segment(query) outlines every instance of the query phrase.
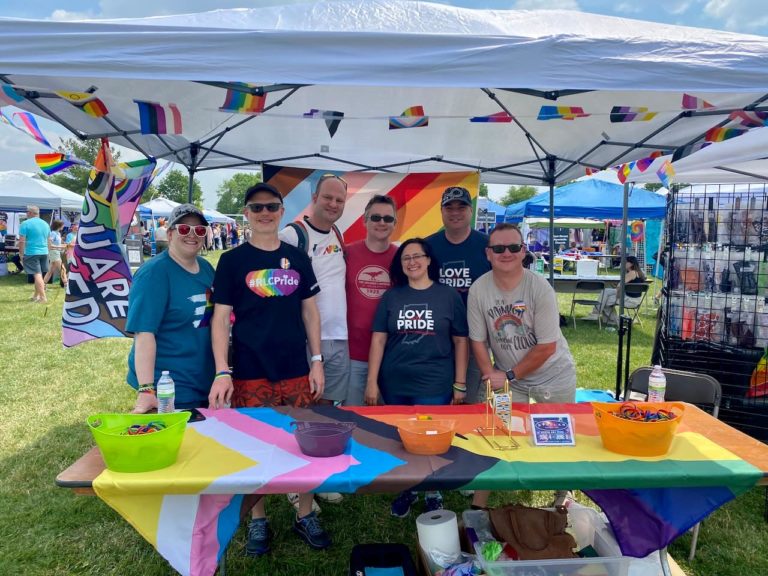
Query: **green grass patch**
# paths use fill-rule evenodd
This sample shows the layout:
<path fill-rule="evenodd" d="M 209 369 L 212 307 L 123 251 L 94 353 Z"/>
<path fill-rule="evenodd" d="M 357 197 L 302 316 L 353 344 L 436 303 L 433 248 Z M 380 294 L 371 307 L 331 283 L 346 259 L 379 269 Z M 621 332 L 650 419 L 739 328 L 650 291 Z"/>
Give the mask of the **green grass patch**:
<path fill-rule="evenodd" d="M 90 342 L 68 350 L 62 349 L 60 321 L 64 290 L 51 285 L 48 306 L 28 302 L 33 290 L 24 276 L 0 277 L 0 355 L 2 399 L 0 406 L 0 542 L 0 574 L 54 576 L 75 575 L 168 575 L 173 570 L 122 518 L 96 497 L 78 496 L 54 485 L 54 477 L 94 444 L 84 422 L 89 414 L 105 411 L 128 411 L 135 396 L 124 380 L 130 339 L 112 339 Z M 283 496 L 271 496 L 267 506 L 275 535 L 273 553 L 257 561 L 243 557 L 245 530 L 241 526 L 227 552 L 227 574 L 267 574 L 277 576 L 346 574 L 351 546 L 361 542 L 403 542 L 415 550 L 415 517 L 402 520 L 389 516 L 390 495 L 353 495 L 338 505 L 324 504 L 321 518 L 334 539 L 334 546 L 326 552 L 311 552 L 291 533 L 292 509 Z M 718 511 L 702 525 L 697 556 L 691 565 L 681 560 L 686 558 L 690 537 L 684 536 L 671 547 L 671 553 L 690 575 L 739 576 L 768 573 L 768 539 L 763 518 L 764 490 L 755 488 Z M 598 330 L 596 323 L 580 320 L 590 310 L 579 308 L 575 330 L 571 324 L 563 330 L 577 363 L 579 387 L 613 389 L 615 384 L 617 334 Z M 630 369 L 649 364 L 655 315 L 653 309 L 642 309 L 643 326 L 634 326 Z M 494 493 L 491 504 L 515 501 L 531 505 L 546 505 L 551 498 L 551 491 Z M 445 493 L 446 506 L 458 512 L 469 506 L 468 500 L 457 493 Z M 570 310 L 570 295 L 560 295 L 561 312 Z M 219 254 L 209 256 L 215 264 Z M 579 501 L 589 502 L 579 493 Z"/>

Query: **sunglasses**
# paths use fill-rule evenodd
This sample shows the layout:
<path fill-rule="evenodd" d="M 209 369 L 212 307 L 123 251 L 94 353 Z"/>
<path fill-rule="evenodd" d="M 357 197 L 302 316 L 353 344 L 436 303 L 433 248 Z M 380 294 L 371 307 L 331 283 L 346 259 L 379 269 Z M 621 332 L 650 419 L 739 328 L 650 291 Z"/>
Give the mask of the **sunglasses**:
<path fill-rule="evenodd" d="M 271 213 L 275 213 L 279 211 L 282 206 L 281 202 L 274 202 L 270 203 L 263 204 L 259 203 L 250 203 L 246 205 L 249 210 L 253 213 L 261 213 L 265 209 Z"/>
<path fill-rule="evenodd" d="M 373 214 L 368 217 L 372 222 L 379 222 L 383 220 L 386 223 L 392 223 L 395 221 L 395 217 L 390 215 L 385 215 Z"/>
<path fill-rule="evenodd" d="M 336 179 L 340 181 L 343 185 L 345 190 L 347 190 L 348 184 L 344 179 L 337 175 L 332 173 L 324 173 L 318 180 L 316 188 L 317 189 L 323 181 L 330 179 Z"/>
<path fill-rule="evenodd" d="M 188 224 L 178 224 L 173 227 L 179 234 L 183 236 L 188 236 L 192 232 L 194 232 L 194 235 L 198 237 L 205 237 L 208 230 L 208 226 L 200 225 L 192 226 Z"/>
<path fill-rule="evenodd" d="M 506 249 L 511 253 L 518 253 L 522 250 L 523 246 L 522 244 L 510 244 L 506 245 L 493 245 L 487 247 L 495 254 L 503 254 Z"/>

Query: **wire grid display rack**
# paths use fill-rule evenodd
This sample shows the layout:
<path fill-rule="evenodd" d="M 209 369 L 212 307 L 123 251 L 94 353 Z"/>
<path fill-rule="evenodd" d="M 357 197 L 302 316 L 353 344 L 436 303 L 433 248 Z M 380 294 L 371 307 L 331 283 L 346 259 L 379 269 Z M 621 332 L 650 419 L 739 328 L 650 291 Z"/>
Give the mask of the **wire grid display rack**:
<path fill-rule="evenodd" d="M 664 279 L 653 361 L 666 367 L 710 374 L 722 384 L 723 397 L 719 418 L 756 438 L 768 442 L 768 385 L 751 387 L 752 376 L 768 343 L 768 307 L 765 302 L 768 279 L 768 184 L 729 185 L 700 185 L 672 191 L 668 200 L 665 250 L 663 255 Z M 763 383 L 768 375 L 763 375 L 756 380 Z"/>

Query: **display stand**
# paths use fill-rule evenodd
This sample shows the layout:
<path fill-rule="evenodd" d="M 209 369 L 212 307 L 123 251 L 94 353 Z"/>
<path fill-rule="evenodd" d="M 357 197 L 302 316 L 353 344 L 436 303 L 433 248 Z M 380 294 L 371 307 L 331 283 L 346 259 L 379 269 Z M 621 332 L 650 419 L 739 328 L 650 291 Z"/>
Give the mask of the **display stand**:
<path fill-rule="evenodd" d="M 751 376 L 768 343 L 768 311 L 765 306 L 766 286 L 768 282 L 768 186 L 761 185 L 707 185 L 673 191 L 669 196 L 665 254 L 662 259 L 665 267 L 660 321 L 654 345 L 654 362 L 666 367 L 710 374 L 720 382 L 723 390 L 723 400 L 720 411 L 721 419 L 758 439 L 768 440 L 768 395 L 756 394 L 750 387 Z"/>

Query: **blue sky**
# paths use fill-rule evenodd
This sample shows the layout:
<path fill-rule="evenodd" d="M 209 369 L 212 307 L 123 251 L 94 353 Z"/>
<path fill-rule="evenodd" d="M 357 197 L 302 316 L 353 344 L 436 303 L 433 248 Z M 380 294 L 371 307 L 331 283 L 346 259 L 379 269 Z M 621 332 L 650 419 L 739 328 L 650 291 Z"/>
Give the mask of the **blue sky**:
<path fill-rule="evenodd" d="M 564 9 L 679 25 L 690 26 L 768 36 L 768 13 L 765 9 L 765 0 L 485 0 L 446 0 L 439 3 L 471 8 L 494 9 Z M 1 0 L 0 5 L 0 17 L 64 20 L 102 18 L 140 17 L 181 13 L 191 13 L 226 8 L 243 8 L 292 3 L 291 0 L 151 0 L 43 0 Z M 31 139 L 22 137 L 15 130 L 0 125 L 0 170 L 18 169 L 36 171 L 33 154 L 47 151 Z M 200 176 L 203 189 L 206 207 L 214 207 L 216 200 L 215 192 L 221 181 L 231 175 L 232 171 L 216 171 Z M 499 197 L 505 192 L 506 186 L 491 189 L 491 197 Z"/>

